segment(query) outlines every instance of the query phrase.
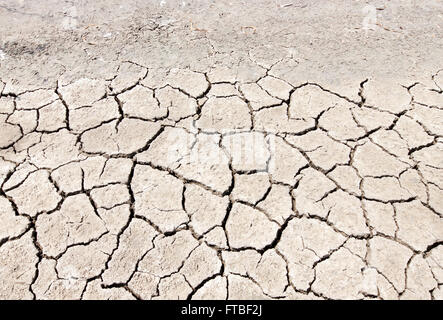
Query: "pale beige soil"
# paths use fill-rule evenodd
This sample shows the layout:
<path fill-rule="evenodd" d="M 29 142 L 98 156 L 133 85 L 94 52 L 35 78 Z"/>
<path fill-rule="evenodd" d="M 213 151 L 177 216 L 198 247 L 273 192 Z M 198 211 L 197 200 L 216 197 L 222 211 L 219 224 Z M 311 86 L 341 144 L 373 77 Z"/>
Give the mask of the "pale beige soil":
<path fill-rule="evenodd" d="M 443 3 L 439 1 L 272 1 L 152 1 L 54 1 L 3 0 L 0 9 L 0 299 L 443 299 Z"/>

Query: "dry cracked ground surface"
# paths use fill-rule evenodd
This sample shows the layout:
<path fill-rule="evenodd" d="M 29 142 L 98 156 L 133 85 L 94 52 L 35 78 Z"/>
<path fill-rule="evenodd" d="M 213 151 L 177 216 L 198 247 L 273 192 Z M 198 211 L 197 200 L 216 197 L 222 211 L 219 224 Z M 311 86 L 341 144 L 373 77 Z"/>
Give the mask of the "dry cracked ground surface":
<path fill-rule="evenodd" d="M 119 7 L 116 1 L 44 1 L 6 1 L 1 5 L 0 124 L 0 299 L 443 299 L 443 135 L 442 7 L 439 1 L 373 1 L 378 23 L 368 30 L 361 30 L 368 2 L 348 1 L 345 7 L 338 2 L 258 1 L 253 7 L 242 1 L 223 3 L 202 1 L 177 9 L 177 3 L 130 1 Z"/>

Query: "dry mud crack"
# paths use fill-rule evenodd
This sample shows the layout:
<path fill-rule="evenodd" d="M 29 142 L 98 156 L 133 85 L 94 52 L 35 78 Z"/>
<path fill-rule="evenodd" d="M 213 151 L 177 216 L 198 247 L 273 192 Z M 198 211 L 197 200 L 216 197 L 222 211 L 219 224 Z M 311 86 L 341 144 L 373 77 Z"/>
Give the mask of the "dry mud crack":
<path fill-rule="evenodd" d="M 425 76 L 383 77 L 362 73 L 349 84 L 300 75 L 301 62 L 286 54 L 275 61 L 275 55 L 255 54 L 253 48 L 235 62 L 225 64 L 227 50 L 208 32 L 204 41 L 208 49 L 220 45 L 200 66 L 190 63 L 149 62 L 123 51 L 107 65 L 73 50 L 85 63 L 79 67 L 64 65 L 59 73 L 38 53 L 13 57 L 11 52 L 0 68 L 0 299 L 443 299 L 443 71 L 433 67 Z M 41 61 L 43 77 L 25 73 L 26 61 Z M 202 32 L 191 29 L 185 36 L 193 39 Z M 155 37 L 171 42 L 161 29 Z M 49 56 L 69 54 L 49 51 Z"/>

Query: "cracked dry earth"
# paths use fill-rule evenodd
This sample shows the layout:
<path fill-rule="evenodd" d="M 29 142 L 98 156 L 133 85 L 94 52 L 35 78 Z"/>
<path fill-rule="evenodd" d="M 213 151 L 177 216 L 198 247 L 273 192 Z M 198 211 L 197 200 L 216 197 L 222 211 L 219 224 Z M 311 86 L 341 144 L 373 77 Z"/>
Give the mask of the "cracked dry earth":
<path fill-rule="evenodd" d="M 0 90 L 0 299 L 443 299 L 443 72 L 436 69 L 426 78 L 397 81 L 365 76 L 351 86 L 328 85 L 327 81 L 300 80 L 288 75 L 299 62 L 285 57 L 272 63 L 249 54 L 236 67 L 214 64 L 203 70 L 189 66 L 152 67 L 135 59 L 121 59 L 110 76 L 66 76 L 66 69 L 50 84 L 27 88 L 3 73 Z M 8 62 L 18 66 L 20 57 Z"/>

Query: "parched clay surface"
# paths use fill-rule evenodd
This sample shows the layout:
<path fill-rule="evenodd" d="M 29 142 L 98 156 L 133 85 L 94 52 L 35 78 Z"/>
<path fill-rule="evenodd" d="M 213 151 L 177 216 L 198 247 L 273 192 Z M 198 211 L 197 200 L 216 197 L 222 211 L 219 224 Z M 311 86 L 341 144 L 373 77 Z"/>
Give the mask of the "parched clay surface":
<path fill-rule="evenodd" d="M 427 22 L 443 11 L 441 2 L 377 1 L 372 5 L 354 2 L 268 1 L 258 1 L 252 6 L 243 1 L 145 1 L 83 1 L 78 6 L 49 0 L 34 2 L 7 0 L 0 7 L 0 261 L 0 299 L 443 299 L 443 77 L 441 28 Z"/>

